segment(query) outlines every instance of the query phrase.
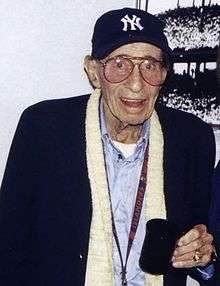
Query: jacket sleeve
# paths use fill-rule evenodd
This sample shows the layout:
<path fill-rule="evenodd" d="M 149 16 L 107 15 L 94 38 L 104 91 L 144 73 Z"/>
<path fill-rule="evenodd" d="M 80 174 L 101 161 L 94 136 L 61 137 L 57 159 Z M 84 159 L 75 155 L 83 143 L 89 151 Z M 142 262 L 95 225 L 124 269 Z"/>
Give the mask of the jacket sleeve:
<path fill-rule="evenodd" d="M 37 143 L 33 130 L 34 128 L 29 115 L 30 111 L 25 111 L 21 117 L 12 143 L 2 183 L 0 195 L 0 285 L 25 285 L 24 278 L 22 271 L 28 272 L 25 265 L 27 265 L 29 249 L 29 242 L 31 234 L 31 212 L 36 184 L 36 180 L 35 179 L 37 174 L 36 169 L 35 159 L 37 155 L 36 149 Z"/>
<path fill-rule="evenodd" d="M 206 124 L 204 129 L 196 132 L 196 138 L 195 142 L 196 146 L 195 151 L 195 165 L 195 169 L 196 171 L 194 180 L 195 186 L 196 191 L 193 197 L 194 201 L 192 205 L 194 210 L 193 211 L 195 217 L 198 222 L 201 216 L 201 221 L 205 221 L 208 227 L 208 221 L 210 205 L 211 200 L 212 196 L 212 180 L 214 167 L 215 157 L 215 141 L 213 132 L 211 128 Z M 200 285 L 214 285 L 214 279 L 216 275 L 216 269 L 212 278 L 207 280 L 203 279 L 201 274 L 195 267 L 189 271 L 189 275 L 200 283 Z"/>
<path fill-rule="evenodd" d="M 215 283 L 217 283 L 214 285 L 220 285 L 220 160 L 215 170 L 213 181 L 213 191 L 212 202 L 210 212 L 210 228 L 214 236 L 214 243 L 216 248 L 217 254 L 217 260 L 215 265 L 216 271 L 215 279 L 216 279 Z"/>

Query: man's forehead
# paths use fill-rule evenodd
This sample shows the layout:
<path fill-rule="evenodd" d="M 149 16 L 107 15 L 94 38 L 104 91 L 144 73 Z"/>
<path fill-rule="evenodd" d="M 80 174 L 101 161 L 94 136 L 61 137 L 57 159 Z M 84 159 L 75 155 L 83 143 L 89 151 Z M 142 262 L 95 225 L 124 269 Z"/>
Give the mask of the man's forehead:
<path fill-rule="evenodd" d="M 124 55 L 140 57 L 151 56 L 156 58 L 160 58 L 162 53 L 162 50 L 156 46 L 149 43 L 137 42 L 136 43 L 132 43 L 123 45 L 116 49 L 112 52 L 105 58 L 107 58 L 118 55 Z"/>

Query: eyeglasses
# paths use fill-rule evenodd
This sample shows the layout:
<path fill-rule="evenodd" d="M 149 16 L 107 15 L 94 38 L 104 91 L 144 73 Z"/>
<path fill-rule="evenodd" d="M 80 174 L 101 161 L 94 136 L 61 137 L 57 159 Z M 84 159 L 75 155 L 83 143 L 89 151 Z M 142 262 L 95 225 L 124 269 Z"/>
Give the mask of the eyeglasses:
<path fill-rule="evenodd" d="M 119 55 L 114 57 L 110 58 L 105 61 L 98 61 L 103 65 L 104 71 L 104 75 L 107 81 L 111 83 L 119 83 L 125 80 L 130 76 L 133 71 L 135 66 L 138 65 L 139 70 L 140 74 L 144 80 L 144 81 L 153 86 L 159 86 L 163 84 L 165 80 L 164 71 L 166 71 L 166 67 L 164 62 L 156 59 L 152 57 L 130 57 L 122 55 Z"/>

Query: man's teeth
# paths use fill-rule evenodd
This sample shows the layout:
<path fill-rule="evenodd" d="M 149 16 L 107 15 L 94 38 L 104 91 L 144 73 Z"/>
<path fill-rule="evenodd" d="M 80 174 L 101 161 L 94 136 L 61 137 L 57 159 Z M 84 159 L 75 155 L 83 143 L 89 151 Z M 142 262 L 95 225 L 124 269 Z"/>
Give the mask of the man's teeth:
<path fill-rule="evenodd" d="M 123 101 L 128 102 L 140 102 L 145 100 L 142 99 L 122 99 Z"/>

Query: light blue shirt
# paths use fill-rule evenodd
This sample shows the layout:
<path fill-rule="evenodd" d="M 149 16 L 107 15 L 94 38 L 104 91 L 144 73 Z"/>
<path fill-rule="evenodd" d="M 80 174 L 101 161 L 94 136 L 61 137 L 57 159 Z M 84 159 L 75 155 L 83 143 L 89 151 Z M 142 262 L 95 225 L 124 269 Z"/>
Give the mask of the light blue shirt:
<path fill-rule="evenodd" d="M 128 239 L 133 212 L 136 196 L 139 181 L 145 150 L 148 141 L 149 123 L 147 120 L 143 127 L 141 139 L 137 143 L 134 153 L 130 157 L 125 158 L 121 151 L 115 146 L 107 132 L 105 124 L 103 111 L 101 105 L 101 130 L 105 156 L 109 186 L 111 197 L 115 223 L 123 258 L 124 263 L 127 250 Z M 138 228 L 130 253 L 127 266 L 127 280 L 129 286 L 144 286 L 144 274 L 139 267 L 138 262 L 145 235 L 146 221 L 142 210 Z M 115 280 L 115 285 L 121 285 L 121 265 L 118 250 L 114 239 L 113 244 L 113 256 Z"/>
<path fill-rule="evenodd" d="M 115 223 L 117 234 L 118 236 L 124 264 L 127 250 L 128 239 L 130 228 L 138 186 L 145 150 L 147 145 L 149 134 L 150 124 L 149 120 L 144 123 L 142 131 L 142 135 L 138 142 L 133 154 L 129 157 L 125 158 L 122 152 L 115 146 L 108 133 L 106 128 L 102 101 L 100 107 L 101 132 L 104 149 L 109 188 L 110 192 Z M 142 210 L 137 231 L 130 253 L 127 265 L 127 278 L 128 286 L 144 286 L 144 272 L 142 272 L 138 264 L 141 251 L 145 235 L 146 222 L 142 208 Z M 121 285 L 121 264 L 119 255 L 115 240 L 113 240 L 113 260 L 115 280 L 115 285 L 117 286 Z M 213 274 L 213 266 L 206 271 L 200 272 L 204 280 L 209 279 Z"/>

